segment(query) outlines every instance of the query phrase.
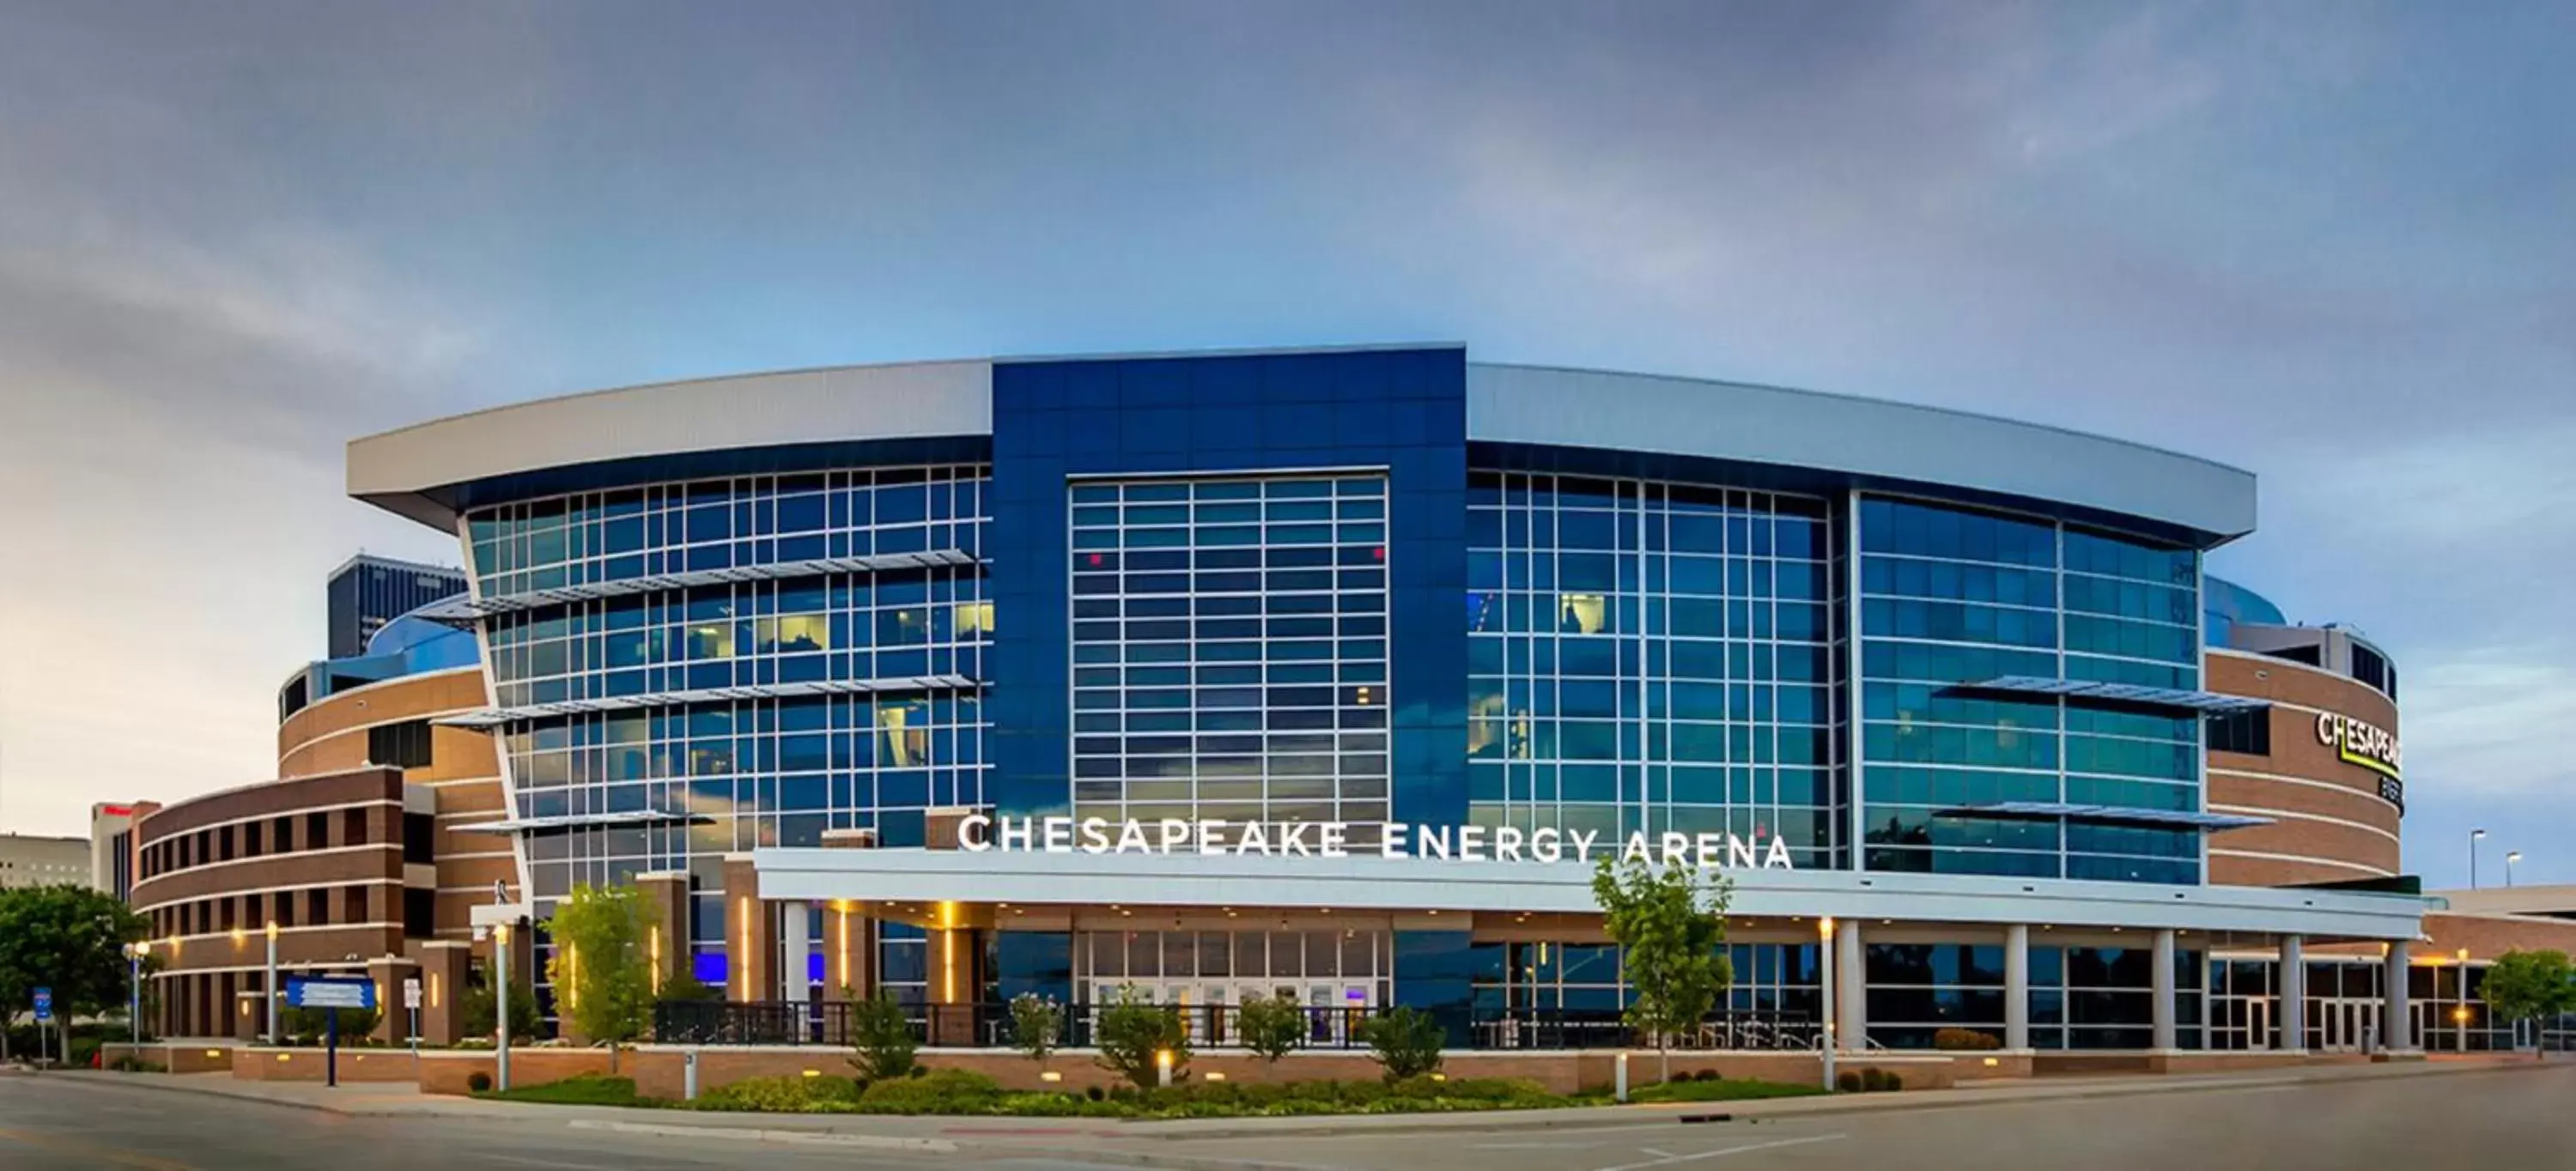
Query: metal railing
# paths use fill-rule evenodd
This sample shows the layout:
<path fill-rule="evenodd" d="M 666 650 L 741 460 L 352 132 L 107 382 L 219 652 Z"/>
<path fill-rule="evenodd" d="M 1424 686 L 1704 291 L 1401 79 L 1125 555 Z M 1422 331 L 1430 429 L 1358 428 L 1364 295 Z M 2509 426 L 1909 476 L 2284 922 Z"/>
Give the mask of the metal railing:
<path fill-rule="evenodd" d="M 662 1001 L 655 1006 L 654 1037 L 663 1043 L 762 1046 L 814 1045 L 845 1048 L 854 1045 L 853 1003 L 845 1001 L 789 1002 Z M 1616 1010 L 1518 1008 L 1432 1011 L 1449 1030 L 1454 1046 L 1470 1050 L 1564 1050 L 1651 1047 L 1656 1040 L 1628 1026 Z M 1821 1042 L 1821 1027 L 1799 1012 L 1719 1012 L 1667 1039 L 1675 1050 L 1794 1050 L 1815 1048 Z M 914 1041 L 930 1047 L 997 1048 L 1016 1044 L 1015 1023 L 1007 1003 L 906 1006 Z M 1305 1023 L 1302 1048 L 1328 1050 L 1365 1049 L 1365 1022 L 1386 1011 L 1380 1007 L 1300 1007 Z M 1195 1048 L 1229 1048 L 1241 1045 L 1240 1005 L 1174 1006 L 1158 1009 L 1177 1018 Z M 1077 1003 L 1062 1007 L 1057 1045 L 1063 1048 L 1092 1048 L 1106 1005 Z"/>

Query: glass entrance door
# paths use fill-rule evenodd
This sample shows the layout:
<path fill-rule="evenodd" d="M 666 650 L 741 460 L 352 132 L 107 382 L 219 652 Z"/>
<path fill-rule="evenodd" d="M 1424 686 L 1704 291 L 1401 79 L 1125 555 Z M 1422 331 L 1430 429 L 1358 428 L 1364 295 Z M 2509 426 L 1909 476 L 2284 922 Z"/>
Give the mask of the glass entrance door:
<path fill-rule="evenodd" d="M 2358 998 L 2326 998 L 2319 1001 L 2323 1050 L 2337 1052 L 2357 1052 L 2381 1038 L 2381 1018 L 2382 1002 L 2376 999 Z"/>

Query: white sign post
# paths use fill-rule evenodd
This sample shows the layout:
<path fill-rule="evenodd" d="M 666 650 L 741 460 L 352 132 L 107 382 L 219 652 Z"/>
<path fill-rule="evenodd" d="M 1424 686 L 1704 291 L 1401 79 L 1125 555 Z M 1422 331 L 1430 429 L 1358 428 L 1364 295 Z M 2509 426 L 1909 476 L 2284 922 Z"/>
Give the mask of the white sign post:
<path fill-rule="evenodd" d="M 403 981 L 403 997 L 409 1016 L 409 1038 L 413 1051 L 417 1053 L 421 1037 L 420 1012 L 423 1005 L 423 988 L 421 978 L 411 977 Z"/>

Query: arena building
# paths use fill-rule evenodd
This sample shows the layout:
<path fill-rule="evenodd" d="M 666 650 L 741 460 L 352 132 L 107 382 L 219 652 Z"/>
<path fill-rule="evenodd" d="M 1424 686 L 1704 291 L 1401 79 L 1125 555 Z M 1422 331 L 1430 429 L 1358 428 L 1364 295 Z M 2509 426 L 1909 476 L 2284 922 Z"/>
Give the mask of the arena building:
<path fill-rule="evenodd" d="M 434 816 L 429 876 L 386 863 L 368 882 L 435 890 L 429 920 L 370 943 L 391 960 L 479 981 L 475 924 L 537 923 L 578 884 L 639 884 L 664 911 L 659 962 L 719 988 L 730 1003 L 665 1013 L 666 1041 L 832 1040 L 849 996 L 891 993 L 941 1048 L 995 1045 L 1014 995 L 1037 992 L 1089 1011 L 1124 995 L 1185 1008 L 1203 1048 L 1227 1046 L 1232 1005 L 1287 994 L 1312 1010 L 1317 1046 L 1349 1044 L 1357 1020 L 1395 1004 L 1433 1011 L 1466 1050 L 1563 1052 L 1625 1044 L 1619 964 L 1589 892 L 1594 861 L 1636 855 L 1725 875 L 1734 985 L 1693 1046 L 1890 1053 L 1986 1033 L 2012 1072 L 2109 1058 L 2158 1069 L 2200 1053 L 2499 1048 L 2518 1039 L 2474 1019 L 2469 973 L 2542 918 L 2428 934 L 2428 901 L 2402 873 L 2396 667 L 2366 637 L 2289 622 L 2274 604 L 2202 573 L 2202 555 L 2255 529 L 2253 475 L 2143 445 L 1973 414 L 1763 386 L 1473 362 L 1461 345 L 941 362 L 785 372 L 627 388 L 486 410 L 352 442 L 350 494 L 457 538 L 471 592 L 404 617 L 386 636 L 444 623 L 471 647 L 435 671 L 317 663 L 282 694 L 281 777 L 377 777 L 364 802 Z M 359 773 L 358 728 L 429 726 L 430 771 Z"/>

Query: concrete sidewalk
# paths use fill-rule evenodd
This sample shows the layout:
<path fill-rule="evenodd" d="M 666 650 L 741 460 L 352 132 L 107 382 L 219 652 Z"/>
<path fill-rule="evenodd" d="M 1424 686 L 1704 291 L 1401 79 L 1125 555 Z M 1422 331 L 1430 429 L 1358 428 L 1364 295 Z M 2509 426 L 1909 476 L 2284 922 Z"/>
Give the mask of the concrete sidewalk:
<path fill-rule="evenodd" d="M 823 1114 L 747 1114 L 499 1102 L 420 1093 L 408 1086 L 244 1082 L 224 1074 L 166 1075 L 63 1071 L 36 1076 L 142 1091 L 191 1093 L 355 1117 L 420 1118 L 453 1117 L 646 1133 L 688 1133 L 778 1141 L 805 1140 L 929 1149 L 956 1144 L 997 1146 L 1060 1145 L 1069 1137 L 1124 1146 L 1163 1140 L 1202 1140 L 1457 1132 L 1491 1133 L 1671 1125 L 1720 1115 L 1749 1120 L 2172 1094 L 2564 1068 L 2567 1062 L 2502 1056 L 2457 1058 L 2411 1063 L 2325 1066 L 2238 1074 L 2050 1077 L 1946 1089 L 1762 1100 L 1432 1114 L 1371 1114 L 1157 1120 Z"/>

